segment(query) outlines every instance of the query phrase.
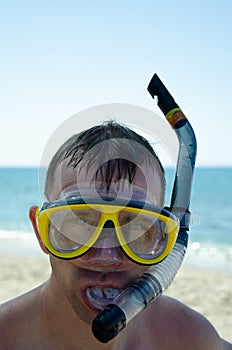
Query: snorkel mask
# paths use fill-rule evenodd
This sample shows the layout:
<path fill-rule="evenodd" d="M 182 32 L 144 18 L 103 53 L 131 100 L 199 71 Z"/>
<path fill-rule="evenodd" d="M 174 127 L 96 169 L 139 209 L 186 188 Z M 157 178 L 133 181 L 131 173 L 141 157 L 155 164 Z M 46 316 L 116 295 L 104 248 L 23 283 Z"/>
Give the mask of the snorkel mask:
<path fill-rule="evenodd" d="M 171 212 L 157 206 L 136 201 L 119 199 L 113 200 L 109 197 L 104 199 L 86 199 L 73 197 L 46 203 L 41 207 L 37 207 L 37 222 L 42 242 L 50 253 L 58 258 L 67 259 L 74 259 L 81 256 L 90 250 L 93 246 L 97 248 L 102 236 L 112 237 L 112 227 L 116 236 L 115 240 L 127 257 L 136 263 L 144 265 L 153 265 L 160 262 L 167 257 L 174 245 L 176 240 L 179 228 L 179 220 Z"/>
<path fill-rule="evenodd" d="M 171 207 L 165 208 L 179 218 L 180 222 L 180 226 L 177 239 L 175 244 L 169 255 L 160 263 L 151 267 L 139 278 L 131 284 L 98 314 L 92 324 L 92 331 L 95 337 L 102 343 L 106 343 L 115 337 L 127 324 L 132 319 L 165 291 L 169 287 L 173 280 L 183 261 L 186 252 L 188 240 L 188 234 L 190 219 L 190 215 L 189 208 L 192 184 L 193 173 L 195 164 L 196 152 L 196 141 L 194 132 L 189 122 L 164 85 L 155 73 L 148 86 L 148 90 L 152 97 L 158 96 L 158 105 L 177 135 L 179 142 L 179 151 L 175 177 L 170 206 Z"/>

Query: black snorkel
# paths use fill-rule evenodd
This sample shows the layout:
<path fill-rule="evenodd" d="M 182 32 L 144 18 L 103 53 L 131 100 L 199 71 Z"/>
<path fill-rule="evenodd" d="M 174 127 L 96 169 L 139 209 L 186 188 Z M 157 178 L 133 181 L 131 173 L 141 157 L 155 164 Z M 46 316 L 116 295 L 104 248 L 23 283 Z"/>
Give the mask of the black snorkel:
<path fill-rule="evenodd" d="M 152 97 L 158 96 L 158 105 L 164 114 L 176 133 L 179 141 L 179 151 L 175 177 L 170 207 L 166 208 L 180 218 L 180 228 L 177 240 L 170 254 L 160 263 L 149 268 L 145 274 L 132 283 L 116 298 L 109 304 L 98 315 L 92 323 L 92 331 L 95 337 L 102 343 L 106 343 L 115 337 L 126 326 L 129 321 L 158 297 L 169 287 L 173 280 L 183 261 L 187 247 L 190 216 L 189 207 L 191 193 L 193 173 L 195 164 L 196 152 L 196 141 L 194 132 L 189 122 L 164 85 L 155 73 L 149 84 L 148 90 Z"/>

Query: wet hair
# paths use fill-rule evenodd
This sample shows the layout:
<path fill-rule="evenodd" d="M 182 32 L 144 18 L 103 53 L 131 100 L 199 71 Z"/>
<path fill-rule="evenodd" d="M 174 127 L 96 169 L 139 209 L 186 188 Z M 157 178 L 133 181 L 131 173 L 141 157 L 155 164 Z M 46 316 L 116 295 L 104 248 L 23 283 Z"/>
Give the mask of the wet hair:
<path fill-rule="evenodd" d="M 67 158 L 67 166 L 75 169 L 79 165 L 85 164 L 87 170 L 93 165 L 97 165 L 97 169 L 95 175 L 95 180 L 101 181 L 108 191 L 112 181 L 118 181 L 122 179 L 127 179 L 131 184 L 137 171 L 138 166 L 145 163 L 146 167 L 147 166 L 158 170 L 164 192 L 165 189 L 165 181 L 164 170 L 162 165 L 154 150 L 148 141 L 140 135 L 126 126 L 113 121 L 107 121 L 100 125 L 95 126 L 71 137 L 60 147 L 52 159 L 48 168 L 45 185 L 45 195 L 49 198 L 49 190 L 52 185 L 54 173 L 58 165 Z"/>

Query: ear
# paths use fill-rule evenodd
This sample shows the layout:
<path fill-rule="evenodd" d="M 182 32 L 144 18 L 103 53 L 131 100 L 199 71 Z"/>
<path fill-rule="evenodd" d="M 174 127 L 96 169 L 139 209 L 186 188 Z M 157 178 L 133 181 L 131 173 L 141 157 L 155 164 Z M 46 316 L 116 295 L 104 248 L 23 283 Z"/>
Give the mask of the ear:
<path fill-rule="evenodd" d="M 37 225 L 36 218 L 36 211 L 38 207 L 36 206 L 32 206 L 29 211 L 29 217 L 33 227 L 35 233 L 40 246 L 42 250 L 45 254 L 49 254 L 48 250 L 47 250 L 42 241 L 40 235 Z"/>

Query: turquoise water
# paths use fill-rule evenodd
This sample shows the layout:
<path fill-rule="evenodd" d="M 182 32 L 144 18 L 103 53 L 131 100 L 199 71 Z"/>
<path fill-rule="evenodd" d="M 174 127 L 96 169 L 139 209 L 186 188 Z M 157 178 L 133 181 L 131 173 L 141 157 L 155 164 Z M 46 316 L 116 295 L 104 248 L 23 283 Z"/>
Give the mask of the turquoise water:
<path fill-rule="evenodd" d="M 195 173 L 192 195 L 191 206 L 191 212 L 193 213 L 195 224 L 192 225 L 190 231 L 190 240 L 187 256 L 185 260 L 185 264 L 201 267 L 210 267 L 223 269 L 232 272 L 232 188 L 231 184 L 232 178 L 232 168 L 196 168 Z M 35 241 L 31 225 L 28 218 L 28 210 L 31 205 L 37 205 L 41 204 L 38 182 L 38 168 L 0 168 L 0 252 L 23 255 L 27 254 L 40 254 L 37 242 Z M 168 193 L 167 198 L 169 198 L 173 179 L 173 171 L 167 168 L 167 189 Z"/>

